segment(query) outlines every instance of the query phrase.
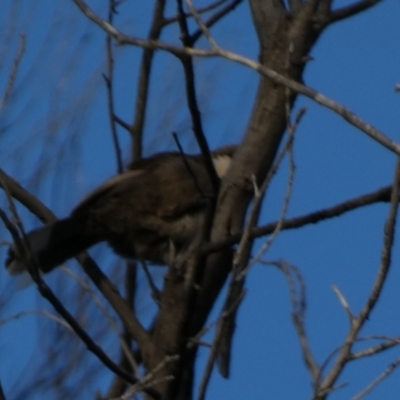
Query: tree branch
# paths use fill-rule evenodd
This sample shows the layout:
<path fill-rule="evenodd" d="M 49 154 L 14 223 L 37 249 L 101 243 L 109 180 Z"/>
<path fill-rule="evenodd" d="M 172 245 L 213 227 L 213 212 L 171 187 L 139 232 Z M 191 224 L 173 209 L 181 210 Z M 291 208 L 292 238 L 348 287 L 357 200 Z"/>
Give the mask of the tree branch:
<path fill-rule="evenodd" d="M 142 156 L 142 145 L 143 133 L 146 115 L 149 91 L 150 79 L 153 63 L 155 49 L 145 48 L 142 57 L 138 79 L 136 100 L 135 105 L 135 113 L 134 120 L 129 130 L 132 136 L 133 142 L 133 160 L 139 160 Z M 148 41 L 155 41 L 159 38 L 164 27 L 164 12 L 166 1 L 164 0 L 157 0 L 153 14 L 153 18 L 148 36 Z"/>
<path fill-rule="evenodd" d="M 354 344 L 361 329 L 369 317 L 377 302 L 380 297 L 384 285 L 386 281 L 391 263 L 391 256 L 394 239 L 397 214 L 399 203 L 400 175 L 400 158 L 398 156 L 391 196 L 391 205 L 388 218 L 385 225 L 384 234 L 384 241 L 381 259 L 381 263 L 376 280 L 370 295 L 363 309 L 357 318 L 353 319 L 352 326 L 336 362 L 328 375 L 317 390 L 315 399 L 323 399 L 332 388 L 349 360 L 351 359 L 351 351 Z"/>
<path fill-rule="evenodd" d="M 145 40 L 139 39 L 122 34 L 114 27 L 99 17 L 81 0 L 73 0 L 75 4 L 79 7 L 84 14 L 106 32 L 114 37 L 120 45 L 124 45 L 128 44 L 154 50 L 158 49 L 169 52 L 179 58 L 187 55 L 201 57 L 221 57 L 234 62 L 248 67 L 256 71 L 260 74 L 270 79 L 275 83 L 287 87 L 295 92 L 310 98 L 319 104 L 333 111 L 351 124 L 365 133 L 374 140 L 394 153 L 400 156 L 400 145 L 391 139 L 374 127 L 363 120 L 350 110 L 313 89 L 286 77 L 255 61 L 232 52 L 218 48 L 209 51 L 190 48 L 183 48 L 155 40 Z"/>
<path fill-rule="evenodd" d="M 92 352 L 105 366 L 113 372 L 132 384 L 139 382 L 134 376 L 123 370 L 109 358 L 105 352 L 99 347 L 76 320 L 68 311 L 54 294 L 50 288 L 40 276 L 38 272 L 38 265 L 28 271 L 35 282 L 40 293 L 54 308 L 64 319 L 86 346 L 88 350 Z M 4 211 L 0 209 L 0 217 L 3 221 L 8 229 L 12 232 L 13 224 L 8 219 Z M 156 393 L 152 397 L 157 398 L 159 397 Z M 34 259 L 31 263 L 35 263 Z M 13 236 L 16 234 L 13 231 Z"/>
<path fill-rule="evenodd" d="M 325 220 L 341 216 L 346 213 L 365 206 L 375 204 L 381 202 L 388 202 L 390 199 L 390 194 L 392 190 L 392 186 L 388 186 L 374 192 L 349 200 L 329 208 L 317 211 L 291 219 L 282 221 L 282 226 L 280 230 L 297 229 L 310 224 L 315 224 Z M 221 241 L 208 243 L 202 246 L 201 252 L 207 254 L 215 252 L 225 247 L 238 243 L 242 236 L 242 232 L 231 236 Z M 253 228 L 250 232 L 250 237 L 253 238 L 267 235 L 273 233 L 280 221 L 276 221 L 260 227 Z"/>
<path fill-rule="evenodd" d="M 213 186 L 215 196 L 216 195 L 219 187 L 219 181 L 211 157 L 209 146 L 203 130 L 201 116 L 197 101 L 194 71 L 192 58 L 190 56 L 180 58 L 184 69 L 186 93 L 188 105 L 192 120 L 192 128 L 198 144 L 205 161 L 206 168 Z M 191 41 L 185 16 L 183 10 L 182 0 L 177 0 L 178 5 L 179 23 L 181 34 L 182 45 L 185 47 L 191 46 Z"/>
<path fill-rule="evenodd" d="M 18 53 L 14 61 L 13 65 L 8 81 L 5 91 L 0 101 L 0 112 L 1 112 L 10 96 L 13 90 L 16 78 L 20 64 L 26 49 L 26 35 L 21 33 L 20 38 L 20 45 Z"/>
<path fill-rule="evenodd" d="M 148 334 L 137 319 L 132 313 L 130 306 L 120 295 L 117 289 L 96 264 L 85 252 L 76 257 L 78 261 L 86 273 L 97 287 L 123 321 L 133 338 L 138 341 L 141 348 L 152 355 L 156 350 Z M 42 203 L 21 186 L 12 178 L 0 169 L 0 186 L 41 220 L 43 223 L 56 221 L 55 214 Z"/>
<path fill-rule="evenodd" d="M 205 21 L 205 27 L 210 28 L 214 25 L 229 13 L 234 10 L 237 6 L 243 2 L 243 0 L 235 0 L 228 4 Z M 203 33 L 202 29 L 199 28 L 198 30 L 191 35 L 191 41 L 192 45 L 201 37 Z M 200 8 L 196 13 L 200 14 Z"/>
<path fill-rule="evenodd" d="M 107 35 L 106 41 L 107 69 L 107 75 L 103 75 L 106 83 L 107 93 L 108 106 L 108 110 L 110 126 L 114 147 L 117 163 L 117 169 L 118 173 L 122 173 L 123 169 L 122 154 L 117 132 L 116 121 L 114 117 L 115 113 L 114 94 L 114 57 L 112 44 L 112 36 Z M 113 17 L 116 10 L 117 5 L 115 0 L 109 0 L 108 21 L 111 25 L 113 22 Z"/>
<path fill-rule="evenodd" d="M 202 14 L 213 10 L 217 8 L 228 1 L 229 0 L 217 0 L 216 2 L 204 7 L 198 9 L 198 12 Z M 167 25 L 174 23 L 178 21 L 180 17 L 179 15 L 173 17 L 167 18 L 164 19 L 164 24 Z M 193 17 L 192 13 L 184 13 L 185 18 L 186 17 Z"/>
<path fill-rule="evenodd" d="M 374 6 L 383 0 L 361 0 L 353 4 L 336 10 L 331 12 L 330 17 L 330 23 L 337 22 L 355 15 L 368 9 Z"/>

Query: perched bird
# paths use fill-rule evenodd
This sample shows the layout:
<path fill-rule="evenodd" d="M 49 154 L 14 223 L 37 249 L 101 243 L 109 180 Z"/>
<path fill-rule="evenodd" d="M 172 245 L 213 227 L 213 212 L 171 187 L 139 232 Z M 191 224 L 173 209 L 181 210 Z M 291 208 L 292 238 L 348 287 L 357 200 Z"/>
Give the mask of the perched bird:
<path fill-rule="evenodd" d="M 70 258 L 100 242 L 108 242 L 115 252 L 123 257 L 144 260 L 157 265 L 170 265 L 174 254 L 180 254 L 187 249 L 203 221 L 208 200 L 213 193 L 213 187 L 202 155 L 183 156 L 179 153 L 161 153 L 131 164 L 128 171 L 109 180 L 97 189 L 78 205 L 68 218 L 46 225 L 27 234 L 30 252 L 29 256 L 20 254 L 15 245 L 10 248 L 6 262 L 6 266 L 10 274 L 17 274 L 26 270 L 32 256 L 42 272 L 47 273 Z M 232 146 L 212 152 L 212 158 L 217 175 L 221 178 L 225 175 L 236 147 Z"/>

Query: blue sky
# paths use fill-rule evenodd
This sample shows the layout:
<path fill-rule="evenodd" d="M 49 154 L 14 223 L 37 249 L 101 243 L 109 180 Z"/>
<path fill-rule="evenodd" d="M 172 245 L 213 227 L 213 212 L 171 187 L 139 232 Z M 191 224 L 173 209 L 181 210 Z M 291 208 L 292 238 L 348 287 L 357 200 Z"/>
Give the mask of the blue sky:
<path fill-rule="evenodd" d="M 18 44 L 18 33 L 27 34 L 27 48 L 16 83 L 14 96 L 0 115 L 1 166 L 33 192 L 60 216 L 65 216 L 86 193 L 117 172 L 109 128 L 104 84 L 101 75 L 105 70 L 103 33 L 83 17 L 71 1 L 5 0 L 0 21 L 1 42 L 0 87 L 4 87 Z M 348 330 L 348 319 L 331 287 L 337 284 L 356 313 L 363 306 L 377 273 L 383 241 L 383 226 L 388 210 L 388 205 L 375 205 L 334 220 L 281 234 L 265 259 L 287 261 L 298 267 L 304 276 L 308 293 L 307 330 L 315 356 L 320 363 L 342 342 Z M 373 9 L 329 28 L 312 51 L 305 77 L 306 84 L 348 107 L 394 140 L 399 142 L 400 96 L 394 92 L 394 85 L 400 81 L 399 1 L 385 1 Z M 250 272 L 247 283 L 248 292 L 240 310 L 234 348 L 232 377 L 228 382 L 214 374 L 208 393 L 210 399 L 306 399 L 311 397 L 311 381 L 303 362 L 291 319 L 288 288 L 282 274 L 273 268 L 257 265 Z M 295 107 L 307 106 L 308 110 L 298 130 L 295 145 L 296 175 L 289 216 L 297 216 L 391 184 L 395 162 L 393 155 L 332 112 L 304 98 L 299 98 Z M 221 59 L 199 60 L 194 63 L 198 72 L 199 102 L 206 132 L 212 147 L 239 142 L 246 128 L 258 80 L 253 71 Z M 167 53 L 159 53 L 154 71 L 146 129 L 145 154 L 175 148 L 171 133 L 176 130 L 187 151 L 196 151 L 184 94 L 184 83 L 179 62 Z M 7 393 L 25 369 L 39 339 L 37 318 L 30 316 L 0 328 L 0 378 Z M 396 241 L 391 272 L 384 293 L 362 334 L 396 335 L 400 333 L 399 247 Z M 212 32 L 221 46 L 255 59 L 259 52 L 247 4 L 243 4 Z M 116 48 L 116 108 L 119 116 L 131 123 L 140 51 L 128 47 Z M 361 390 L 400 356 L 397 349 L 384 354 L 357 362 L 347 368 L 340 382 L 350 384 L 332 395 L 333 399 L 349 399 Z M 121 6 L 117 24 L 125 32 L 143 37 L 147 31 L 147 17 L 152 9 L 132 0 Z M 286 162 L 275 179 L 265 203 L 262 222 L 276 220 L 279 216 L 287 183 L 288 167 Z M 1 310 L 1 318 L 42 305 L 33 287 L 15 293 L 9 308 Z M 372 399 L 397 399 L 400 390 L 397 370 L 367 398 Z M 13 287 L 12 279 L 1 269 L 0 280 L 3 292 Z M 125 160 L 129 161 L 129 141 L 125 132 L 119 131 Z M 38 221 L 22 210 L 25 226 L 29 229 L 39 225 Z M 176 28 L 170 27 L 162 39 L 176 42 Z M 198 376 L 202 373 L 206 359 L 206 351 L 199 358 Z M 105 16 L 106 7 L 93 1 L 95 11 Z M 150 307 L 144 299 L 141 308 L 145 314 Z M 2 229 L 2 240 L 9 239 Z M 336 6 L 350 4 L 341 0 Z M 169 15 L 174 13 L 175 7 L 170 6 Z"/>

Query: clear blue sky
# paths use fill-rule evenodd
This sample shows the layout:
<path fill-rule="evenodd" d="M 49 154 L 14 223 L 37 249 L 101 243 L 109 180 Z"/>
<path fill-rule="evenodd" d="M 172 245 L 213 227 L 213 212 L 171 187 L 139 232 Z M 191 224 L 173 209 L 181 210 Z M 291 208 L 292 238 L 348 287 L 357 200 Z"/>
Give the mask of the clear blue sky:
<path fill-rule="evenodd" d="M 0 86 L 3 90 L 18 44 L 18 33 L 27 33 L 27 47 L 15 88 L 15 96 L 0 115 L 1 166 L 25 185 L 35 174 L 44 178 L 27 186 L 60 216 L 66 215 L 85 194 L 116 172 L 115 159 L 109 129 L 104 86 L 101 73 L 105 71 L 103 33 L 83 17 L 71 1 L 3 0 L 0 22 Z M 328 222 L 281 234 L 265 260 L 285 260 L 297 266 L 304 275 L 308 293 L 307 330 L 315 356 L 320 363 L 342 342 L 348 329 L 348 319 L 330 285 L 337 284 L 355 312 L 359 311 L 367 298 L 378 269 L 383 238 L 383 226 L 388 210 L 388 205 L 376 205 Z M 400 95 L 394 92 L 394 85 L 400 81 L 399 1 L 386 1 L 361 15 L 335 25 L 325 32 L 312 52 L 305 76 L 306 84 L 348 107 L 394 140 L 400 141 Z M 281 273 L 269 267 L 256 265 L 250 273 L 247 284 L 248 293 L 240 310 L 235 340 L 231 380 L 225 381 L 215 373 L 209 389 L 209 399 L 308 399 L 311 395 L 311 381 L 302 360 L 298 341 L 291 322 L 288 287 Z M 295 156 L 297 171 L 289 216 L 295 216 L 332 205 L 391 183 L 395 160 L 394 156 L 333 113 L 307 99 L 299 98 L 297 106 L 308 106 L 308 111 L 297 133 Z M 252 70 L 221 60 L 197 60 L 200 105 L 207 134 L 213 147 L 240 141 L 247 123 L 259 77 Z M 184 84 L 179 63 L 169 54 L 159 54 L 154 73 L 146 131 L 145 154 L 175 148 L 170 132 L 177 131 L 187 151 L 196 151 L 184 94 Z M 39 338 L 35 317 L 30 316 L 0 328 L 0 377 L 7 394 L 25 369 Z M 396 241 L 392 268 L 385 292 L 363 333 L 367 335 L 400 335 L 400 294 L 399 245 Z M 258 50 L 247 4 L 243 4 L 212 32 L 221 46 L 256 59 Z M 117 68 L 116 95 L 118 116 L 131 122 L 140 50 L 125 47 L 116 49 Z M 385 354 L 357 362 L 347 368 L 340 382 L 350 384 L 333 395 L 333 399 L 349 399 L 379 375 L 400 353 L 396 349 Z M 144 10 L 140 2 L 130 1 L 121 7 L 117 25 L 126 32 L 142 37 L 147 31 L 146 18 L 151 9 Z M 287 182 L 287 164 L 274 180 L 265 205 L 262 223 L 278 219 Z M 23 310 L 36 308 L 40 303 L 34 287 L 15 293 L 10 308 L 1 310 L 1 319 Z M 372 399 L 398 399 L 400 388 L 398 370 L 367 398 Z M 13 287 L 12 279 L 0 268 L 0 281 L 3 293 Z M 128 137 L 120 130 L 125 160 L 129 159 Z M 24 223 L 28 229 L 39 224 L 36 220 L 23 212 Z M 170 28 L 163 39 L 176 41 L 176 28 Z M 206 351 L 199 358 L 198 376 L 202 373 L 206 359 Z M 105 6 L 96 5 L 95 10 L 105 16 Z M 169 15 L 174 13 L 176 7 L 169 7 Z M 336 5 L 346 5 L 349 1 L 339 1 Z M 2 240 L 9 239 L 2 230 Z M 1 247 L 2 261 L 5 253 Z"/>

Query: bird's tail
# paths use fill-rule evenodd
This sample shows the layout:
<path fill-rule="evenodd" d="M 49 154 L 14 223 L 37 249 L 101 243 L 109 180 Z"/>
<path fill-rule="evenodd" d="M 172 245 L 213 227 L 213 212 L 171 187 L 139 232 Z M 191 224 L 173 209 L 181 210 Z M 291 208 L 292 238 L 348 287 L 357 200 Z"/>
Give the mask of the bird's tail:
<path fill-rule="evenodd" d="M 14 244 L 9 250 L 6 266 L 10 274 L 14 275 L 22 273 L 27 270 L 27 265 L 33 257 L 41 272 L 45 273 L 49 272 L 62 263 L 88 248 L 97 242 L 93 237 L 84 234 L 78 221 L 72 218 L 67 218 L 44 226 L 27 234 L 27 238 L 29 245 L 30 257 L 19 254 Z"/>

